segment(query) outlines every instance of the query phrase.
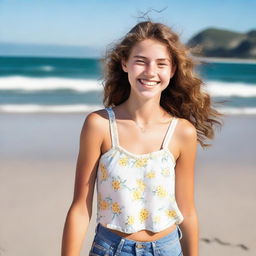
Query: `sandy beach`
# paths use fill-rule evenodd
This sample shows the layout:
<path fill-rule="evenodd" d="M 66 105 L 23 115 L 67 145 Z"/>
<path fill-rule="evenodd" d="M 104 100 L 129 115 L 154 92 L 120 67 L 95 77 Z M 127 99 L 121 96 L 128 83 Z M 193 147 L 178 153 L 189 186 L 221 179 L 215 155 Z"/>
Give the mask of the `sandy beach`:
<path fill-rule="evenodd" d="M 0 200 L 1 204 L 0 217 L 0 256 L 53 256 L 60 255 L 61 241 L 65 218 L 72 200 L 73 194 L 76 160 L 78 152 L 80 132 L 86 113 L 68 114 L 30 114 L 0 113 Z M 195 172 L 195 196 L 200 225 L 200 256 L 230 255 L 235 256 L 254 256 L 256 252 L 256 233 L 253 219 L 256 215 L 255 197 L 256 193 L 256 166 L 255 149 L 256 139 L 255 135 L 256 115 L 235 115 L 224 117 L 224 127 L 216 132 L 216 136 L 213 142 L 213 146 L 205 150 L 198 146 L 198 151 Z M 95 190 L 93 216 L 85 238 L 81 255 L 87 256 L 94 236 L 96 216 L 96 192 Z"/>

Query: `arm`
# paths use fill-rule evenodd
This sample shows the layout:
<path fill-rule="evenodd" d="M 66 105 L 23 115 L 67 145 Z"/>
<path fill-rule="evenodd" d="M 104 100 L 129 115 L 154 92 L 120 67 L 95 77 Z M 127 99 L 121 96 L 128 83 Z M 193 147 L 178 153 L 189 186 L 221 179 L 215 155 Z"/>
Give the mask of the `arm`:
<path fill-rule="evenodd" d="M 84 238 L 92 215 L 92 205 L 95 183 L 98 161 L 102 151 L 100 150 L 103 138 L 102 124 L 100 124 L 100 117 L 95 113 L 90 113 L 86 118 L 80 136 L 80 145 L 76 168 L 76 173 L 73 200 L 66 217 L 62 239 L 61 256 L 79 256 Z"/>
<path fill-rule="evenodd" d="M 177 160 L 175 171 L 176 176 L 175 179 L 176 186 L 175 190 L 176 198 L 178 206 L 182 213 L 184 217 L 183 222 L 179 225 L 181 229 L 184 237 L 180 240 L 184 256 L 198 256 L 199 252 L 199 233 L 198 218 L 195 207 L 194 198 L 194 168 L 196 155 L 197 145 L 197 134 L 196 129 L 188 120 L 183 120 L 182 125 L 181 133 L 181 137 L 180 154 Z"/>

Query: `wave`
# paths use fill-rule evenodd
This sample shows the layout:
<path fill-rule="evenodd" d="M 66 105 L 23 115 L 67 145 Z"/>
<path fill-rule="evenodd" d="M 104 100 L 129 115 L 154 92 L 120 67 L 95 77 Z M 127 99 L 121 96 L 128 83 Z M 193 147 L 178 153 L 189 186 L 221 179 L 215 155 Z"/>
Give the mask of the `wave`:
<path fill-rule="evenodd" d="M 0 105 L 0 112 L 9 113 L 81 113 L 95 111 L 104 108 L 104 106 L 102 105 L 88 105 L 84 104 L 70 105 L 47 105 L 25 104 L 24 105 L 18 104 L 12 104 L 14 105 L 8 104 L 2 104 L 4 105 Z M 226 107 L 224 108 L 215 108 L 219 111 L 225 115 L 256 115 L 256 107 L 250 107 L 252 108 L 247 107 L 243 108 Z"/>
<path fill-rule="evenodd" d="M 16 90 L 31 91 L 60 90 L 67 89 L 76 91 L 80 92 L 95 91 L 99 91 L 103 89 L 102 82 L 101 80 L 91 79 L 85 79 L 63 78 L 56 77 L 50 78 L 37 78 L 18 76 L 11 76 L 9 77 L 0 77 L 0 90 Z M 217 81 L 207 81 L 206 79 L 203 89 L 208 92 L 211 96 L 216 97 L 231 97 L 235 96 L 242 97 L 256 97 L 256 85 L 251 85 L 244 83 L 238 82 L 234 83 Z"/>
<path fill-rule="evenodd" d="M 83 79 L 61 78 L 56 77 L 50 78 L 35 78 L 19 76 L 12 76 L 8 77 L 0 77 L 0 90 L 14 90 L 35 91 L 56 90 L 67 89 L 84 92 L 89 91 L 95 91 L 102 90 L 101 82 L 96 80 L 90 79 Z"/>
<path fill-rule="evenodd" d="M 42 65 L 40 66 L 29 66 L 20 68 L 20 67 L 18 68 L 14 66 L 15 67 L 6 66 L 8 67 L 2 66 L 0 66 L 0 71 L 3 72 L 10 71 L 8 72 L 15 71 L 13 72 L 17 71 L 17 69 L 21 72 L 36 71 L 51 72 L 57 69 L 53 66 L 49 65 Z"/>
<path fill-rule="evenodd" d="M 17 113 L 38 113 L 42 112 L 47 113 L 70 113 L 88 112 L 98 110 L 104 108 L 104 106 L 102 105 L 88 105 L 84 104 L 68 105 L 47 105 L 27 104 L 2 104 L 4 105 L 0 105 L 0 112 Z"/>
<path fill-rule="evenodd" d="M 240 97 L 255 97 L 256 95 L 256 85 L 249 85 L 245 83 L 238 82 L 234 83 L 227 82 L 213 81 L 207 81 L 205 86 L 204 89 L 211 95 L 215 97 L 231 97 L 235 96 Z"/>

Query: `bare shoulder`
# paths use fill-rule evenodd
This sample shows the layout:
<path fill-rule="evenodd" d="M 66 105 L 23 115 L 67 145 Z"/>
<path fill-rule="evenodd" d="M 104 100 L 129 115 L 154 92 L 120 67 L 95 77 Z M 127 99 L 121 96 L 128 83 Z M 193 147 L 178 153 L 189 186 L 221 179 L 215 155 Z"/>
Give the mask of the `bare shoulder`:
<path fill-rule="evenodd" d="M 102 134 L 106 128 L 107 123 L 108 119 L 107 114 L 105 109 L 101 109 L 89 113 L 86 117 L 84 121 L 84 122 L 81 133 L 82 134 L 88 131 L 89 130 L 93 132 Z"/>
<path fill-rule="evenodd" d="M 180 139 L 184 142 L 189 142 L 198 140 L 197 139 L 197 131 L 195 126 L 188 120 L 184 118 L 178 118 L 177 129 L 177 134 Z"/>

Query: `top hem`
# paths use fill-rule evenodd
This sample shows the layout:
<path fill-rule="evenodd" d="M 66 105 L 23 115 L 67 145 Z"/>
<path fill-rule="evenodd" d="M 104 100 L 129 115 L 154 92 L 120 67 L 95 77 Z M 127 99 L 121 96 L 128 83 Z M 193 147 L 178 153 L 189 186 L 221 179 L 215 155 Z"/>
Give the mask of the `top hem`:
<path fill-rule="evenodd" d="M 134 230 L 128 229 L 123 229 L 122 227 L 111 224 L 104 223 L 108 228 L 120 231 L 125 233 L 130 234 L 143 230 L 147 230 L 153 232 L 159 232 L 167 228 L 173 224 L 179 225 L 182 222 L 173 221 L 175 222 L 171 222 L 164 226 L 158 229 L 144 228 L 138 229 L 136 230 L 132 229 Z"/>

